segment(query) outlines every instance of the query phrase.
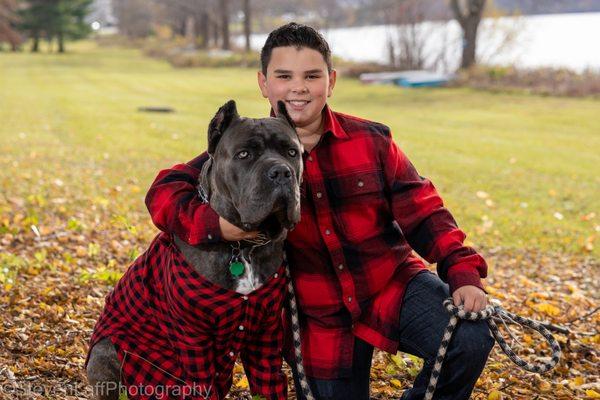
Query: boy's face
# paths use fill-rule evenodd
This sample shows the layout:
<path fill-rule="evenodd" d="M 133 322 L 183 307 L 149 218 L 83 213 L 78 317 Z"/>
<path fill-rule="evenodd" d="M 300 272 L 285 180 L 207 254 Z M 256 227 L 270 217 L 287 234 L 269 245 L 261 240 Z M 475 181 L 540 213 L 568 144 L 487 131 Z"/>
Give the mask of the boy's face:
<path fill-rule="evenodd" d="M 277 47 L 272 50 L 271 58 L 267 68 L 266 76 L 259 70 L 258 75 L 258 82 L 263 96 L 268 99 L 273 109 L 277 110 L 277 101 L 281 100 L 285 102 L 288 113 L 299 129 L 316 123 L 320 123 L 322 110 L 326 103 L 328 97 L 332 94 L 336 79 L 335 69 L 328 73 L 327 65 L 322 55 L 316 50 L 304 47 L 299 48 L 290 46 Z"/>

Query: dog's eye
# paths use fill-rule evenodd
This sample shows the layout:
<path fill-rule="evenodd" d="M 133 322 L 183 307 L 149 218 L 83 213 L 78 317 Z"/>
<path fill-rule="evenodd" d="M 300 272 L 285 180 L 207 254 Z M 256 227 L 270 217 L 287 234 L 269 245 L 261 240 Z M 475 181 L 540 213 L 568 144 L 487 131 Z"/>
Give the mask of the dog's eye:
<path fill-rule="evenodd" d="M 235 156 L 239 159 L 244 159 L 248 157 L 249 155 L 248 151 L 241 151 Z"/>
<path fill-rule="evenodd" d="M 288 153 L 291 157 L 295 157 L 297 154 L 297 150 L 295 149 L 290 149 L 289 148 Z"/>

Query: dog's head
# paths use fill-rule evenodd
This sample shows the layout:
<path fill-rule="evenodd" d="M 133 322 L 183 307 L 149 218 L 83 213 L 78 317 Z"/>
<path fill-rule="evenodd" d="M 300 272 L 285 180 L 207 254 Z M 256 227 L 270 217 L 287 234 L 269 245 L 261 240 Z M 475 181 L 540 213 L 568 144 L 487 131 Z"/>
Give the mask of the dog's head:
<path fill-rule="evenodd" d="M 235 102 L 231 100 L 220 108 L 210 123 L 208 134 L 208 152 L 212 159 L 211 171 L 204 180 L 209 187 L 211 207 L 234 224 L 247 231 L 260 230 L 273 237 L 284 229 L 291 229 L 300 220 L 300 185 L 303 171 L 302 156 L 303 149 L 292 121 L 287 112 L 283 102 L 279 102 L 277 117 L 257 119 L 243 118 L 238 115 Z"/>

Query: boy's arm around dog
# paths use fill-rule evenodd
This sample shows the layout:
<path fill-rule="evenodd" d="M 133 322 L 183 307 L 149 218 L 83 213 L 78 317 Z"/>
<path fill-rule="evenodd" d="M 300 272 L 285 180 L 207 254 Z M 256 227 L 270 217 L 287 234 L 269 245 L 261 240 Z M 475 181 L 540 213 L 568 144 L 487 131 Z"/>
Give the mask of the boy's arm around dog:
<path fill-rule="evenodd" d="M 145 201 L 153 222 L 160 230 L 168 233 L 175 234 L 181 239 L 191 245 L 207 244 L 220 242 L 222 238 L 219 222 L 219 215 L 211 208 L 209 204 L 203 203 L 198 194 L 198 178 L 203 165 L 208 159 L 208 153 L 205 152 L 187 163 L 176 165 L 168 169 L 161 170 L 151 186 L 146 196 Z"/>

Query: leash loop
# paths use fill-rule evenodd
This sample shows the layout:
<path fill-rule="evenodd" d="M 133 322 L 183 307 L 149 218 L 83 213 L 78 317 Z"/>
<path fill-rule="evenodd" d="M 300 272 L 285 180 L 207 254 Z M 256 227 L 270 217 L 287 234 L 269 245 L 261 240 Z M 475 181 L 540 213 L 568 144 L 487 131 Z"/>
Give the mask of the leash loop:
<path fill-rule="evenodd" d="M 560 345 L 547 328 L 538 322 L 509 312 L 504 309 L 499 305 L 490 305 L 478 312 L 467 312 L 461 307 L 455 306 L 451 297 L 443 301 L 444 308 L 452 316 L 444 332 L 425 395 L 423 400 L 432 400 L 441 370 L 442 364 L 455 329 L 460 319 L 473 321 L 486 320 L 493 337 L 510 360 L 521 368 L 530 372 L 544 373 L 552 369 L 559 362 L 561 355 Z M 552 357 L 550 361 L 542 362 L 535 364 L 527 362 L 518 356 L 505 341 L 498 328 L 496 322 L 502 323 L 507 329 L 514 341 L 515 339 L 508 327 L 509 324 L 516 324 L 534 330 L 541 334 L 551 347 Z"/>

